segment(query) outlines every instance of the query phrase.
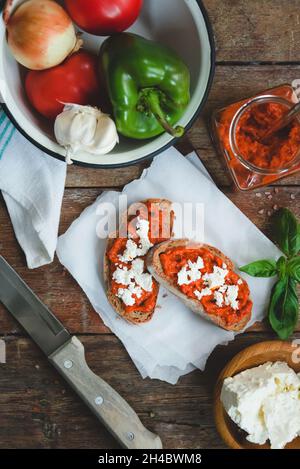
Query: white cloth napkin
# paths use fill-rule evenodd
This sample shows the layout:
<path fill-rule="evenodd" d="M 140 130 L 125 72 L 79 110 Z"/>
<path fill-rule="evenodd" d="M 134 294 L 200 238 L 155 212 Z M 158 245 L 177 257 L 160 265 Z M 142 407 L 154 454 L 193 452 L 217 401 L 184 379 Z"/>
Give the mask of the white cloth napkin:
<path fill-rule="evenodd" d="M 52 262 L 57 242 L 59 220 L 66 176 L 66 164 L 47 155 L 27 141 L 14 127 L 0 108 L 0 185 L 14 229 L 16 237 L 26 256 L 27 263 L 29 268 L 35 268 Z"/>
<path fill-rule="evenodd" d="M 161 288 L 158 300 L 158 307 L 151 322 L 138 326 L 129 324 L 115 313 L 107 300 L 103 280 L 102 262 L 107 240 L 97 238 L 96 227 L 101 217 L 99 213 L 99 205 L 110 201 L 117 206 L 121 193 L 110 191 L 101 195 L 94 204 L 87 208 L 58 241 L 57 253 L 61 263 L 66 267 L 82 288 L 106 325 L 120 338 L 142 376 L 160 379 L 175 384 L 180 376 L 185 374 L 196 368 L 204 369 L 207 358 L 216 345 L 226 343 L 234 338 L 234 333 L 226 331 L 192 313 L 174 296 Z M 262 234 L 257 228 L 214 184 L 208 176 L 196 154 L 191 154 L 187 160 L 173 148 L 155 158 L 150 168 L 145 170 L 140 179 L 129 183 L 122 192 L 127 195 L 129 204 L 152 197 L 167 198 L 175 202 L 203 202 L 205 211 L 205 241 L 217 247 L 227 255 L 239 266 L 260 258 L 276 258 L 281 254 L 273 243 Z M 263 319 L 272 284 L 272 279 L 257 279 L 246 276 L 254 302 L 252 323 Z"/>

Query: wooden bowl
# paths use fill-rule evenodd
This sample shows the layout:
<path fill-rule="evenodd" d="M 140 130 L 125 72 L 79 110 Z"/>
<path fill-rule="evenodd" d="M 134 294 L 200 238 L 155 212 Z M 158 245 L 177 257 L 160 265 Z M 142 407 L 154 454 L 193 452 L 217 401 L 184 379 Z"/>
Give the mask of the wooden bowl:
<path fill-rule="evenodd" d="M 235 375 L 242 371 L 269 362 L 284 361 L 293 369 L 298 373 L 300 372 L 300 348 L 292 345 L 292 342 L 274 341 L 266 341 L 254 345 L 247 348 L 236 355 L 227 365 L 220 374 L 215 388 L 214 399 L 214 414 L 217 430 L 224 441 L 230 448 L 237 449 L 271 449 L 269 444 L 260 445 L 250 443 L 246 438 L 247 434 L 236 425 L 227 414 L 224 408 L 220 398 L 221 391 L 224 379 Z M 300 449 L 300 436 L 286 445 L 286 449 Z M 292 359 L 293 354 L 296 354 L 295 358 L 299 360 Z"/>

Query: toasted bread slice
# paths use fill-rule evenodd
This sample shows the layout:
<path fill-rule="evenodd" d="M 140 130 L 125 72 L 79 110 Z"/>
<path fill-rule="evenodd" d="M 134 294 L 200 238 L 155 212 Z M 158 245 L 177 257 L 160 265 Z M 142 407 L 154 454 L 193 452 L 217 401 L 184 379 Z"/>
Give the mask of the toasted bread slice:
<path fill-rule="evenodd" d="M 107 297 L 110 303 L 114 309 L 118 314 L 129 322 L 135 324 L 139 324 L 144 323 L 150 321 L 155 311 L 155 307 L 149 312 L 145 312 L 137 310 L 127 313 L 123 301 L 114 294 L 111 289 L 111 276 L 110 261 L 108 257 L 108 253 L 112 246 L 116 237 L 118 237 L 118 233 L 110 236 L 107 243 L 106 252 L 104 258 L 104 279 L 107 291 Z M 172 204 L 169 200 L 163 199 L 148 199 L 140 203 L 144 204 L 149 203 L 157 205 L 161 210 L 165 210 L 167 214 L 166 221 L 169 219 L 171 223 L 170 230 L 170 235 L 171 237 L 173 226 L 173 216 L 171 218 Z M 122 222 L 127 224 L 128 216 L 127 211 L 122 217 Z"/>
<path fill-rule="evenodd" d="M 160 255 L 171 248 L 180 247 L 193 248 L 197 249 L 204 248 L 208 250 L 213 254 L 221 258 L 230 270 L 234 270 L 234 265 L 232 261 L 216 248 L 206 244 L 193 242 L 186 239 L 181 239 L 179 240 L 166 241 L 152 248 L 148 253 L 146 259 L 146 264 L 149 271 L 158 282 L 168 290 L 178 297 L 190 309 L 205 319 L 211 321 L 223 329 L 234 331 L 239 331 L 243 329 L 249 321 L 251 317 L 251 312 L 248 314 L 242 317 L 240 321 L 230 325 L 227 325 L 225 320 L 221 317 L 213 314 L 208 314 L 205 310 L 201 302 L 196 299 L 190 298 L 183 293 L 180 289 L 175 286 L 164 272 L 160 259 Z"/>

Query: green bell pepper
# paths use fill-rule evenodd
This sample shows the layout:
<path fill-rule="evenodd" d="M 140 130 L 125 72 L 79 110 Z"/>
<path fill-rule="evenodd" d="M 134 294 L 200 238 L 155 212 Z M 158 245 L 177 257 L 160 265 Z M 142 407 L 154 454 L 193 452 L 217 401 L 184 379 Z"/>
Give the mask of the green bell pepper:
<path fill-rule="evenodd" d="M 104 73 L 109 95 L 112 105 L 118 131 L 124 136 L 136 139 L 147 139 L 162 134 L 165 130 L 175 137 L 183 136 L 184 128 L 180 126 L 173 127 L 182 116 L 190 100 L 190 74 L 188 68 L 175 52 L 162 45 L 131 33 L 121 33 L 110 37 L 103 43 L 100 52 L 100 65 L 102 73 Z"/>

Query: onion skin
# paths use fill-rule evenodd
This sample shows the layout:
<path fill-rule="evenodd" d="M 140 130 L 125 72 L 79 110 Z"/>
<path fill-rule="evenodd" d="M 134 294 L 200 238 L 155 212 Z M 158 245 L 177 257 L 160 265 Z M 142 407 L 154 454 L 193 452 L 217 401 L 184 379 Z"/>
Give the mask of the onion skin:
<path fill-rule="evenodd" d="M 27 68 L 33 70 L 44 70 L 60 64 L 71 52 L 77 49 L 77 38 L 72 20 L 61 6 L 52 0 L 29 0 L 19 6 L 7 20 L 7 38 L 8 44 L 13 55 L 18 62 Z"/>

